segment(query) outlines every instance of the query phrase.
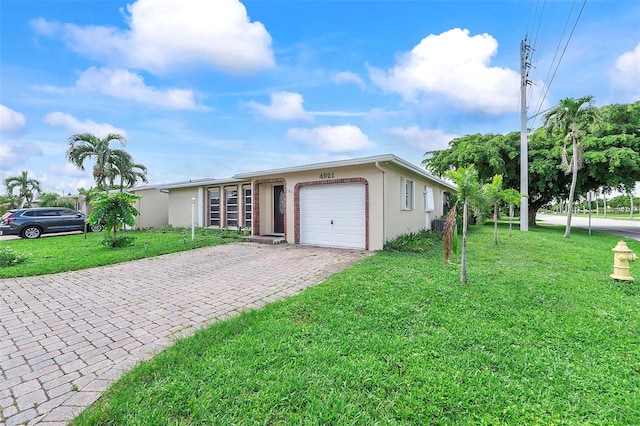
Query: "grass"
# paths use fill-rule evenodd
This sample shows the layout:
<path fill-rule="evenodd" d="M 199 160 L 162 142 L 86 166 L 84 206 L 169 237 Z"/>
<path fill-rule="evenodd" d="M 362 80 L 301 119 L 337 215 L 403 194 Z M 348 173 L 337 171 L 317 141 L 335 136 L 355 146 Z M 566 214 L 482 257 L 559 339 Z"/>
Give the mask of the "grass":
<path fill-rule="evenodd" d="M 133 246 L 118 248 L 107 248 L 101 244 L 105 233 L 88 233 L 86 240 L 83 234 L 53 235 L 33 240 L 23 239 L 0 241 L 0 248 L 28 257 L 24 263 L 6 267 L 0 267 L 0 278 L 42 275 L 89 268 L 149 257 L 234 241 L 237 233 L 206 229 L 198 229 L 195 234 L 195 239 L 191 241 L 191 231 L 177 228 L 164 228 L 150 231 L 125 231 L 117 233 L 135 238 Z"/>
<path fill-rule="evenodd" d="M 419 253 L 382 252 L 300 294 L 212 326 L 174 344 L 150 361 L 140 364 L 114 384 L 94 405 L 72 422 L 76 425 L 325 424 L 353 425 L 428 424 L 494 425 L 507 424 L 581 425 L 586 424 L 636 424 L 640 418 L 640 316 L 640 292 L 638 284 L 616 282 L 607 276 L 612 272 L 612 251 L 619 238 L 575 230 L 569 240 L 562 237 L 563 228 L 537 228 L 508 237 L 502 225 L 499 247 L 492 244 L 492 226 L 473 227 L 469 239 L 468 285 L 459 285 L 459 265 L 443 266 L 441 246 Z M 629 248 L 640 253 L 640 242 L 628 241 Z M 631 271 L 640 274 L 638 265 Z"/>

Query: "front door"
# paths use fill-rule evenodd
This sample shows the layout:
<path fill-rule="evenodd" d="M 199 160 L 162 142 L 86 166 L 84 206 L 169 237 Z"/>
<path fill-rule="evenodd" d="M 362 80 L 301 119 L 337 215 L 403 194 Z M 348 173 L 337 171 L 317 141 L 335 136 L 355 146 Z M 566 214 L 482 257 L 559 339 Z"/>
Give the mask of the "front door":
<path fill-rule="evenodd" d="M 284 234 L 284 223 L 285 201 L 285 194 L 283 185 L 274 186 L 274 234 Z"/>

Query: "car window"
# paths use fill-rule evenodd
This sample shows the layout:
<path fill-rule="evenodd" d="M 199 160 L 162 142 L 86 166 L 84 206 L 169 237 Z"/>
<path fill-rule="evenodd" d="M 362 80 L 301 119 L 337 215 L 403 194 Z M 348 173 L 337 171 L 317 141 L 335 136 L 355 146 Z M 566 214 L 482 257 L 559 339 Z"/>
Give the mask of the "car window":
<path fill-rule="evenodd" d="M 78 215 L 79 213 L 75 211 L 69 210 L 60 210 L 59 212 L 60 216 L 74 216 L 74 217 Z"/>
<path fill-rule="evenodd" d="M 58 211 L 54 210 L 39 210 L 41 211 L 37 211 L 37 216 L 44 217 L 53 217 L 58 216 Z"/>
<path fill-rule="evenodd" d="M 21 215 L 24 216 L 31 217 L 36 216 L 36 212 L 34 211 L 26 211 Z"/>

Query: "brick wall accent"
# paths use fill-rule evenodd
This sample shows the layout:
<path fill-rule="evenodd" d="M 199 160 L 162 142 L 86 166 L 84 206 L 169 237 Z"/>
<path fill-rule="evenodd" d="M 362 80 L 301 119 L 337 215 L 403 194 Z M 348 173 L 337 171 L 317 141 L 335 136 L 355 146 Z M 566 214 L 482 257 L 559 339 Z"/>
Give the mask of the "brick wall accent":
<path fill-rule="evenodd" d="M 287 194 L 286 181 L 282 178 L 272 178 L 270 179 L 264 179 L 253 181 L 253 189 L 252 193 L 253 201 L 252 233 L 252 235 L 257 236 L 261 235 L 260 222 L 261 213 L 260 200 L 260 185 L 265 184 L 269 184 L 284 185 L 285 201 Z M 285 225 L 285 237 L 286 239 L 287 219 L 287 214 L 286 201 L 285 203 L 284 221 Z"/>
<path fill-rule="evenodd" d="M 296 244 L 300 244 L 300 189 L 305 186 L 320 185 L 342 184 L 349 183 L 363 183 L 365 191 L 365 249 L 369 250 L 369 188 L 368 181 L 363 178 L 345 178 L 341 179 L 334 179 L 320 180 L 304 182 L 300 182 L 295 185 L 294 192 L 294 240 Z"/>

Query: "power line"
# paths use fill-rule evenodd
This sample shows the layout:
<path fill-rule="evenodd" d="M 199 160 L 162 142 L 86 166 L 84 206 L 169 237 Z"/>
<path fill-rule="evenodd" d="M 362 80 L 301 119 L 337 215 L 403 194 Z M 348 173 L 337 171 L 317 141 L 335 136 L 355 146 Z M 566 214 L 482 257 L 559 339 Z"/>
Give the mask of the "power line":
<path fill-rule="evenodd" d="M 571 40 L 588 0 L 583 0 L 581 8 L 576 18 L 570 33 L 566 41 L 559 59 L 548 82 L 545 81 L 545 90 L 539 101 L 536 113 L 531 117 L 534 117 L 534 122 L 532 122 L 531 127 L 533 127 L 535 120 L 540 114 L 540 110 L 547 95 L 550 87 L 554 79 L 568 47 L 570 40 Z M 549 71 L 545 80 L 549 79 L 549 75 L 554 62 L 562 39 L 566 30 L 575 2 L 573 4 L 563 30 L 563 33 L 561 37 L 553 59 Z"/>

